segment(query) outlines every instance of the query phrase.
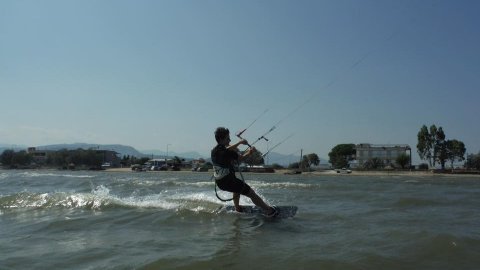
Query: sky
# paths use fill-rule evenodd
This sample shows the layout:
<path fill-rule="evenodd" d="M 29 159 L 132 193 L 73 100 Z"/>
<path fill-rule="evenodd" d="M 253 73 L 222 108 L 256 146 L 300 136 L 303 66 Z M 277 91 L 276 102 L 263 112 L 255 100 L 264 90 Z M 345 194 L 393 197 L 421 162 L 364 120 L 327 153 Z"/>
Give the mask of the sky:
<path fill-rule="evenodd" d="M 478 153 L 480 149 L 480 126 L 476 120 L 480 112 L 480 30 L 480 1 L 339 0 L 331 1 L 219 1 L 166 1 L 72 0 L 46 1 L 2 0 L 0 7 L 0 143 L 33 146 L 64 143 L 125 144 L 141 150 L 153 149 L 177 152 L 196 151 L 206 156 L 215 145 L 213 133 L 217 126 L 228 127 L 232 134 L 245 128 L 257 120 L 243 135 L 250 143 L 275 126 L 267 137 L 269 141 L 260 141 L 255 146 L 263 153 L 289 136 L 294 135 L 272 151 L 284 154 L 315 153 L 324 159 L 335 145 L 344 143 L 409 144 L 412 148 L 414 162 L 420 162 L 416 152 L 417 134 L 423 125 L 442 126 L 448 139 L 464 141 L 468 153 Z"/>

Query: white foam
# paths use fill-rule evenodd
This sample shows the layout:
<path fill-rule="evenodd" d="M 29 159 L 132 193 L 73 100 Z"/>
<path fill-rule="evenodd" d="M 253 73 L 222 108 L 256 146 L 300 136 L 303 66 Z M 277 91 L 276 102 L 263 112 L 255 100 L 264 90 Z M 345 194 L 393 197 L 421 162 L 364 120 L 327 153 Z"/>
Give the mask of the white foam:
<path fill-rule="evenodd" d="M 283 182 L 264 182 L 252 181 L 248 184 L 254 187 L 264 187 L 283 188 L 309 188 L 314 187 L 317 185 L 301 183 Z"/>
<path fill-rule="evenodd" d="M 99 185 L 101 186 L 97 186 L 92 192 L 92 194 L 103 197 L 107 197 L 109 195 L 110 191 L 110 189 L 109 189 L 103 185 Z"/>
<path fill-rule="evenodd" d="M 149 208 L 159 208 L 168 210 L 171 209 L 176 209 L 180 207 L 182 205 L 177 202 L 173 202 L 160 198 L 162 196 L 159 194 L 155 195 L 149 195 L 141 198 L 135 197 L 131 197 L 120 199 L 119 198 L 119 202 L 123 205 L 132 207 Z"/>
<path fill-rule="evenodd" d="M 35 177 L 46 177 L 44 176 L 53 177 L 58 177 L 77 178 L 92 178 L 96 176 L 90 175 L 82 175 L 64 174 L 47 173 L 29 172 L 24 172 L 19 174 L 22 177 L 30 177 L 28 178 Z"/>
<path fill-rule="evenodd" d="M 217 203 L 218 201 L 218 199 L 212 195 L 208 195 L 202 192 L 198 193 L 195 193 L 179 194 L 172 196 L 172 199 L 179 200 L 183 200 L 201 202 L 206 202 Z"/>

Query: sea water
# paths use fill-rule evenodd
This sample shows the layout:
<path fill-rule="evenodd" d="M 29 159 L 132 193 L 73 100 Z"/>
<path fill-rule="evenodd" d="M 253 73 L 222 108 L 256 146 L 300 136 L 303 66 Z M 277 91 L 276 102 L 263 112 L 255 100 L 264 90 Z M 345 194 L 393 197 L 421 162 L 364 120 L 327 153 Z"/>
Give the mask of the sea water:
<path fill-rule="evenodd" d="M 216 198 L 210 173 L 177 172 L 135 173 L 44 171 L 6 171 L 0 171 L 0 269 L 480 269 L 480 178 L 436 175 L 422 176 L 292 175 L 268 174 L 244 174 L 245 179 L 267 202 L 277 205 L 298 205 L 297 215 L 290 219 L 268 219 L 260 215 L 255 216 L 217 211 L 224 204 Z M 249 200 L 242 197 L 242 204 L 252 204 Z M 231 194 L 219 193 L 227 199 Z"/>

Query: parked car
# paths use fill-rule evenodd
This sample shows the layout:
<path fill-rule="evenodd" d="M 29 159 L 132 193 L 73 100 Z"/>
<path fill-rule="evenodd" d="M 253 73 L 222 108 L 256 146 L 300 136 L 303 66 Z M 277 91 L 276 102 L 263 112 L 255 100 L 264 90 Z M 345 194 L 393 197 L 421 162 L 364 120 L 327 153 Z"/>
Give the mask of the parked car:
<path fill-rule="evenodd" d="M 134 171 L 142 171 L 143 166 L 139 164 L 133 164 L 135 165 L 131 165 L 131 170 Z"/>
<path fill-rule="evenodd" d="M 336 169 L 336 172 L 339 173 L 344 173 L 348 174 L 352 172 L 351 170 L 346 168 L 341 168 L 343 169 Z"/>
<path fill-rule="evenodd" d="M 107 162 L 106 162 L 101 165 L 102 169 L 107 169 L 111 167 L 111 163 Z"/>

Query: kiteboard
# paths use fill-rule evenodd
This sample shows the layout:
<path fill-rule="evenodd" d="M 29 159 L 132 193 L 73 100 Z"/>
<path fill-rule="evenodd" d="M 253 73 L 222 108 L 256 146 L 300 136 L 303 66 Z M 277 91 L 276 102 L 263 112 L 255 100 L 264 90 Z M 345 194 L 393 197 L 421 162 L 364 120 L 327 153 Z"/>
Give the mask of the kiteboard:
<path fill-rule="evenodd" d="M 256 206 L 250 205 L 248 205 L 242 206 L 242 212 L 237 212 L 234 206 L 232 205 L 228 205 L 220 208 L 220 210 L 223 210 L 227 212 L 234 212 L 242 214 L 262 215 L 266 216 L 264 210 Z M 287 218 L 294 217 L 299 207 L 295 206 L 275 206 L 276 210 L 277 208 L 278 213 L 274 218 Z"/>

